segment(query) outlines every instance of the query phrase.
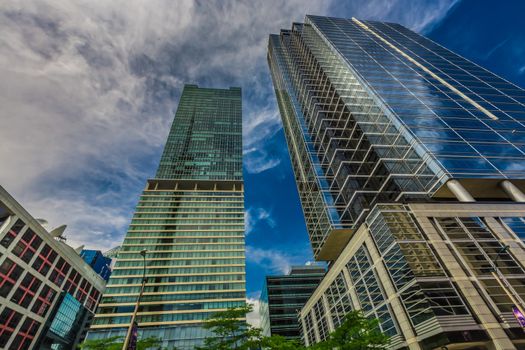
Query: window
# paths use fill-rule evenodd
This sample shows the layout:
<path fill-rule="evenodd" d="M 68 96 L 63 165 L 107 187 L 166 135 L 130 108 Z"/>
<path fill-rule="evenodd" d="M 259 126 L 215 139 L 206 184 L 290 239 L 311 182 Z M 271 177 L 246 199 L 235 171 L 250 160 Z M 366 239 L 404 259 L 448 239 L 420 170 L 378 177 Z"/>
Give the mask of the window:
<path fill-rule="evenodd" d="M 94 310 L 97 304 L 97 301 L 100 295 L 100 293 L 93 287 L 88 297 L 88 301 L 86 302 L 86 306 L 90 311 L 94 312 L 96 310 Z"/>
<path fill-rule="evenodd" d="M 40 316 L 45 317 L 45 316 L 53 301 L 56 294 L 56 292 L 48 286 L 44 285 L 42 289 L 33 306 L 31 311 L 39 315 Z"/>
<path fill-rule="evenodd" d="M 27 308 L 33 299 L 42 282 L 28 272 L 23 279 L 18 288 L 13 295 L 11 299 L 14 302 L 25 308 Z"/>
<path fill-rule="evenodd" d="M 0 296 L 5 298 L 9 293 L 18 279 L 22 275 L 23 269 L 17 265 L 10 259 L 6 259 L 0 267 Z"/>
<path fill-rule="evenodd" d="M 61 286 L 66 277 L 66 276 L 70 269 L 70 265 L 62 258 L 59 258 L 59 259 L 56 265 L 51 274 L 49 279 L 55 284 L 59 287 Z"/>
<path fill-rule="evenodd" d="M 23 235 L 17 244 L 13 249 L 13 253 L 27 263 L 32 259 L 43 240 L 35 234 L 32 230 L 28 229 Z"/>
<path fill-rule="evenodd" d="M 81 276 L 75 269 L 72 269 L 70 274 L 68 277 L 63 289 L 64 290 L 69 293 L 73 295 L 77 287 L 79 282 L 80 282 Z"/>
<path fill-rule="evenodd" d="M 86 279 L 83 279 L 77 291 L 76 298 L 76 299 L 82 303 L 85 301 L 91 286 Z"/>
<path fill-rule="evenodd" d="M 6 307 L 0 315 L 0 348 L 4 348 L 21 319 L 22 315 L 19 313 Z"/>
<path fill-rule="evenodd" d="M 17 220 L 15 223 L 6 234 L 2 239 L 0 242 L 0 244 L 6 248 L 8 248 L 11 243 L 22 229 L 25 225 L 21 220 Z"/>
<path fill-rule="evenodd" d="M 28 349 L 36 334 L 40 325 L 40 323 L 28 317 L 27 316 L 19 331 L 12 343 L 9 350 L 21 350 Z"/>
<path fill-rule="evenodd" d="M 38 255 L 33 264 L 32 267 L 44 276 L 46 276 L 49 271 L 57 256 L 57 253 L 48 245 L 46 243 L 41 252 Z"/>

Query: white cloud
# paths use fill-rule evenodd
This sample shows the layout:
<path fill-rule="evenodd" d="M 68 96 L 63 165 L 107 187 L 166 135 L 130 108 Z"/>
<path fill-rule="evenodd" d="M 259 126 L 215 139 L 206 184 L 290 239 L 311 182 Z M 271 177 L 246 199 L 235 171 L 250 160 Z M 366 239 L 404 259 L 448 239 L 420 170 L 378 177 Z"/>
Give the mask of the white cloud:
<path fill-rule="evenodd" d="M 346 3 L 347 13 L 352 13 L 354 17 L 361 19 L 393 21 L 404 25 L 418 32 L 431 30 L 433 25 L 439 22 L 459 0 L 437 0 L 429 2 L 425 1 L 399 0 L 378 0 L 374 1 L 355 1 Z"/>
<path fill-rule="evenodd" d="M 259 298 L 247 298 L 246 302 L 251 305 L 252 305 L 253 309 L 253 311 L 247 314 L 246 317 L 247 323 L 253 326 L 254 327 L 260 327 L 261 323 L 261 316 L 259 311 L 260 303 Z"/>
<path fill-rule="evenodd" d="M 124 210 L 118 207 L 94 207 L 84 202 L 80 199 L 76 201 L 72 199 L 65 200 L 48 198 L 43 198 L 31 204 L 36 207 L 40 208 L 39 213 L 48 221 L 54 223 L 61 223 L 66 218 L 75 218 L 69 225 L 65 232 L 68 244 L 75 248 L 83 244 L 87 240 L 89 240 L 89 249 L 95 249 L 106 250 L 110 247 L 114 247 L 120 245 L 123 239 L 123 234 L 119 236 L 111 235 L 107 228 L 117 228 L 122 234 L 129 223 L 129 218 Z M 90 227 L 89 231 L 84 231 L 84 227 Z M 48 225 L 49 229 L 55 228 Z"/>
<path fill-rule="evenodd" d="M 272 216 L 270 212 L 263 208 L 249 207 L 245 212 L 244 219 L 245 217 L 245 229 L 246 235 L 250 234 L 257 225 L 263 222 L 272 228 L 276 227 L 276 223 Z"/>
<path fill-rule="evenodd" d="M 295 257 L 290 256 L 286 253 L 279 250 L 269 250 L 247 246 L 246 247 L 246 257 L 247 261 L 255 263 L 266 269 L 270 273 L 274 273 L 287 274 L 290 270 L 292 263 L 297 263 L 301 264 L 302 262 L 295 261 Z"/>
<path fill-rule="evenodd" d="M 243 154 L 244 166 L 247 171 L 251 173 L 260 173 L 276 166 L 280 163 L 279 157 L 270 153 L 267 149 L 271 138 L 282 128 L 282 124 L 275 100 L 272 97 L 270 105 L 262 109 L 255 109 L 255 111 L 248 113 L 248 117 L 243 126 L 244 147 Z"/>

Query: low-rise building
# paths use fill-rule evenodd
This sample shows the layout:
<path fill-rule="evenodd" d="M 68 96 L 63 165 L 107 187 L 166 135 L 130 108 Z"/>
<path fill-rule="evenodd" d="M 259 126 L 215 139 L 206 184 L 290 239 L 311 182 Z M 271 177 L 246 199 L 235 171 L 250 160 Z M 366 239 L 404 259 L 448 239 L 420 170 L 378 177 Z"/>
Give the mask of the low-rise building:
<path fill-rule="evenodd" d="M 326 271 L 325 266 L 313 265 L 306 265 L 304 266 L 294 266 L 287 275 L 271 276 L 266 277 L 260 300 L 261 327 L 264 335 L 268 336 L 273 335 L 280 335 L 290 339 L 300 339 L 300 329 L 298 321 L 298 313 L 307 301 L 322 279 Z"/>
<path fill-rule="evenodd" d="M 55 238 L 56 232 L 49 232 L 18 203 L 5 189 L 0 186 L 0 348 L 12 350 L 53 349 L 53 350 L 74 349 L 82 339 L 83 330 L 93 315 L 105 286 L 105 281 L 81 258 L 77 252 L 63 241 Z"/>

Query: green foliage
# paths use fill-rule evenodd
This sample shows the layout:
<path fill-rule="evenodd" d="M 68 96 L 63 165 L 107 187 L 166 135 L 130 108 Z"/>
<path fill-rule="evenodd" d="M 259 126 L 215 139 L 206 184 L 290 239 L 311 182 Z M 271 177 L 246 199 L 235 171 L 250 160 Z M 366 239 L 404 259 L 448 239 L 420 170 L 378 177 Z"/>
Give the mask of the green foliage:
<path fill-rule="evenodd" d="M 377 319 L 372 320 L 364 317 L 361 311 L 353 311 L 346 315 L 345 320 L 335 331 L 330 334 L 329 338 L 325 341 L 314 345 L 308 348 L 314 350 L 331 350 L 335 349 L 342 350 L 357 350 L 384 349 L 388 343 L 388 336 L 379 331 Z"/>
<path fill-rule="evenodd" d="M 84 350 L 121 350 L 123 345 L 122 341 L 122 337 L 115 336 L 117 337 L 105 338 L 106 339 L 86 340 L 79 345 L 79 349 Z"/>
<path fill-rule="evenodd" d="M 268 350 L 304 350 L 305 348 L 297 341 L 288 340 L 281 336 L 264 337 L 260 328 L 253 327 L 246 323 L 245 318 L 247 313 L 252 311 L 252 305 L 247 305 L 243 307 L 227 309 L 227 311 L 215 314 L 207 321 L 204 327 L 212 331 L 215 335 L 206 339 L 204 346 L 195 350 L 257 350 L 263 349 Z"/>
<path fill-rule="evenodd" d="M 121 350 L 123 346 L 123 338 L 118 336 L 109 338 L 93 340 L 87 340 L 79 345 L 79 349 L 84 350 Z M 156 349 L 161 350 L 164 349 L 160 347 L 161 342 L 158 338 L 152 337 L 141 339 L 137 342 L 137 350 Z"/>
<path fill-rule="evenodd" d="M 231 308 L 223 312 L 216 313 L 205 323 L 204 328 L 211 330 L 215 336 L 206 338 L 203 347 L 197 347 L 196 350 L 228 350 L 235 349 L 239 350 L 258 349 L 262 337 L 260 329 L 251 326 L 246 323 L 244 319 L 247 313 L 252 311 L 252 305 L 235 308 Z"/>

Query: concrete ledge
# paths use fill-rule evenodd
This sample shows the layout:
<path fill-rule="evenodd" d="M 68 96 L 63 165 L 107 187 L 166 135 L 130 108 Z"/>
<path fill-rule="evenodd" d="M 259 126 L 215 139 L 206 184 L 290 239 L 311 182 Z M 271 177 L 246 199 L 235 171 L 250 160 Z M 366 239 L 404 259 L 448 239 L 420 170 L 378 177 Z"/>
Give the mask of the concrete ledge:
<path fill-rule="evenodd" d="M 321 261 L 333 261 L 337 259 L 350 240 L 356 230 L 348 229 L 333 229 L 328 235 L 324 243 L 322 248 L 319 253 L 316 257 L 316 260 Z"/>

